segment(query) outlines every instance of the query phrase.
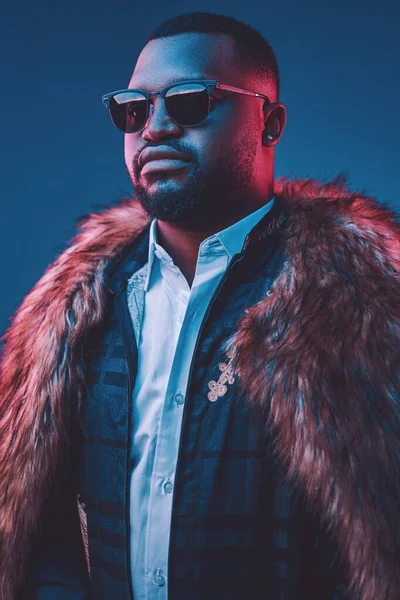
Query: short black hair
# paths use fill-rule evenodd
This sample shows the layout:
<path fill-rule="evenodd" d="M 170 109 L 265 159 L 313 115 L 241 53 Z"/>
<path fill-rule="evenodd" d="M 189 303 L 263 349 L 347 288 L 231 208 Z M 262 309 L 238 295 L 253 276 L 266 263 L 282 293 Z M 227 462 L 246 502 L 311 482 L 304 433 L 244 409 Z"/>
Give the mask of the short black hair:
<path fill-rule="evenodd" d="M 193 12 L 171 17 L 158 25 L 147 38 L 147 43 L 153 40 L 189 32 L 206 33 L 222 33 L 231 35 L 235 41 L 235 63 L 241 72 L 252 72 L 255 76 L 272 80 L 276 88 L 277 98 L 279 97 L 280 77 L 276 56 L 270 44 L 259 32 L 252 27 L 230 16 L 206 12 Z"/>

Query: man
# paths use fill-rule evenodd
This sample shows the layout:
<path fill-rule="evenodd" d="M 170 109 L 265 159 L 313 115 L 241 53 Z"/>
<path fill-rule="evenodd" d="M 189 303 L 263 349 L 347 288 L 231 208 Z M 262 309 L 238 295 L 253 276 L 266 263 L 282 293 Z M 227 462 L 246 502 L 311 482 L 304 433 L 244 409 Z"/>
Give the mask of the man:
<path fill-rule="evenodd" d="M 195 600 L 332 600 L 336 599 L 393 600 L 400 598 L 399 379 L 399 265 L 400 232 L 395 213 L 372 198 L 350 192 L 340 177 L 324 186 L 314 181 L 274 182 L 274 151 L 286 124 L 286 110 L 279 100 L 279 72 L 272 49 L 257 32 L 232 18 L 204 13 L 176 16 L 158 27 L 140 54 L 128 88 L 103 97 L 115 125 L 125 133 L 125 161 L 136 195 L 81 221 L 79 233 L 24 300 L 6 334 L 1 366 L 1 599 Z"/>

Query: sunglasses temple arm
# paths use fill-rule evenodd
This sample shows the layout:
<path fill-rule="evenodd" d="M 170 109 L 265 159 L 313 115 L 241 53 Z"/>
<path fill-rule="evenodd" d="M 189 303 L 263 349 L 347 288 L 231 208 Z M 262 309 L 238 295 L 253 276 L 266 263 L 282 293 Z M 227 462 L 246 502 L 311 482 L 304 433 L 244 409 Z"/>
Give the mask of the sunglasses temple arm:
<path fill-rule="evenodd" d="M 245 95 L 247 95 L 255 97 L 261 97 L 270 101 L 268 97 L 262 94 L 243 89 L 228 85 L 219 83 L 217 81 L 217 88 Z"/>

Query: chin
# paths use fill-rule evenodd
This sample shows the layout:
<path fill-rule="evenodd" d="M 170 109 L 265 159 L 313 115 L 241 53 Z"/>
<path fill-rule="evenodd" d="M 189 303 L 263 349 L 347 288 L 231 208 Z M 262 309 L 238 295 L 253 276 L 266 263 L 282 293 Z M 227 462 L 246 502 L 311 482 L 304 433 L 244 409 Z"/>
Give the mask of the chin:
<path fill-rule="evenodd" d="M 148 176 L 140 178 L 138 183 L 134 187 L 138 195 L 147 196 L 158 194 L 164 194 L 167 196 L 172 194 L 183 193 L 184 189 L 188 186 L 188 179 L 186 175 L 180 173 L 180 174 L 172 177 L 170 173 L 166 174 L 162 174 L 157 172 Z"/>

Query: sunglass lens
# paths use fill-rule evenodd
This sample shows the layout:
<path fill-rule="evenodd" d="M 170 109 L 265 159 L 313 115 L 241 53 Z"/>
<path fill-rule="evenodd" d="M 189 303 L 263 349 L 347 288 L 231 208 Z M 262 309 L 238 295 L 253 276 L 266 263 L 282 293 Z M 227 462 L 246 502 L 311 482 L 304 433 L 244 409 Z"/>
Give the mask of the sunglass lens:
<path fill-rule="evenodd" d="M 191 126 L 199 124 L 207 117 L 209 110 L 209 96 L 207 90 L 204 85 L 189 83 L 175 86 L 169 89 L 165 97 L 165 101 L 167 110 L 172 119 L 182 126 Z"/>
<path fill-rule="evenodd" d="M 110 101 L 110 113 L 113 121 L 117 128 L 126 133 L 131 133 L 139 131 L 145 123 L 147 116 L 147 100 L 140 92 L 131 91 L 127 92 L 123 92 L 112 97 Z"/>

